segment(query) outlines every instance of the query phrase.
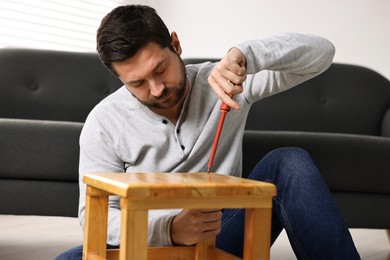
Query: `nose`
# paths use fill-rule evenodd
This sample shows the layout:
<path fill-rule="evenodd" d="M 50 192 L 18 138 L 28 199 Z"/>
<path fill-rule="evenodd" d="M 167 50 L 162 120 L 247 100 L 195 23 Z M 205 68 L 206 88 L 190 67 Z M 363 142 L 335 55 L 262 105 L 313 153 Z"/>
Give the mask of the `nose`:
<path fill-rule="evenodd" d="M 165 85 L 160 81 L 153 80 L 149 82 L 150 90 L 151 94 L 156 97 L 160 97 L 162 94 L 165 88 Z"/>

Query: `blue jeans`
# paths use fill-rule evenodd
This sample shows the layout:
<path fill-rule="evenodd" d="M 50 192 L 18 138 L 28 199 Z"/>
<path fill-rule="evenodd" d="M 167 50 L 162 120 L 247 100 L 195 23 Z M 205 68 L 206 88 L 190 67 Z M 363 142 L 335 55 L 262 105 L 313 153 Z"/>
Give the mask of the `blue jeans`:
<path fill-rule="evenodd" d="M 275 184 L 277 188 L 277 195 L 273 200 L 272 229 L 271 239 L 272 244 L 284 228 L 287 234 L 293 250 L 298 259 L 323 259 L 332 260 L 341 259 L 345 260 L 360 259 L 348 229 L 336 205 L 330 192 L 308 153 L 299 148 L 280 148 L 270 152 L 261 160 L 251 173 L 248 178 Z M 242 258 L 244 229 L 244 209 L 224 209 L 222 220 L 222 231 L 217 237 L 217 247 Z M 81 259 L 82 253 L 82 246 L 68 250 L 59 256 L 55 260 L 68 259 Z"/>
<path fill-rule="evenodd" d="M 275 184 L 277 188 L 277 195 L 273 200 L 272 228 L 271 243 L 273 243 L 284 227 L 297 259 L 344 259 L 360 259 L 348 229 L 339 211 L 331 194 L 308 153 L 300 148 L 280 148 L 270 152 L 260 161 L 251 173 L 248 178 Z M 217 237 L 217 246 L 222 249 L 238 256 L 242 256 L 243 247 L 244 209 L 229 209 L 224 211 L 222 222 L 222 231 Z"/>

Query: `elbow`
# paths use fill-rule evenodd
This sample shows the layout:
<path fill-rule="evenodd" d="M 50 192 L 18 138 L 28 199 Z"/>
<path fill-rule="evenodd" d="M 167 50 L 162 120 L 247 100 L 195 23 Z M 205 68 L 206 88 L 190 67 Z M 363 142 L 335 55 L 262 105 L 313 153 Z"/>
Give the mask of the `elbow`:
<path fill-rule="evenodd" d="M 332 63 L 336 52 L 336 49 L 333 43 L 328 40 L 327 39 L 328 45 L 327 43 L 327 48 L 326 53 L 327 51 L 327 56 L 329 57 L 330 63 Z"/>
<path fill-rule="evenodd" d="M 326 39 L 324 39 L 324 41 L 322 51 L 323 59 L 324 63 L 323 66 L 320 66 L 323 68 L 322 72 L 328 69 L 332 63 L 335 55 L 336 49 L 333 43 L 330 41 Z"/>

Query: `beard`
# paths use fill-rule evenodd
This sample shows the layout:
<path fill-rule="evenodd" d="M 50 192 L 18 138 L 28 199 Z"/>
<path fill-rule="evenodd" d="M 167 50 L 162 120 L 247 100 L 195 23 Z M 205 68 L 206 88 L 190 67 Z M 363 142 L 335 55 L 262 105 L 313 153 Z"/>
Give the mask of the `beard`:
<path fill-rule="evenodd" d="M 179 103 L 185 95 L 186 91 L 186 84 L 187 76 L 185 66 L 181 58 L 177 54 L 180 64 L 179 63 L 180 69 L 180 78 L 179 82 L 177 86 L 167 86 L 159 97 L 155 97 L 147 101 L 140 100 L 136 97 L 139 101 L 141 103 L 146 106 L 151 110 L 160 109 L 169 109 L 173 107 Z"/>

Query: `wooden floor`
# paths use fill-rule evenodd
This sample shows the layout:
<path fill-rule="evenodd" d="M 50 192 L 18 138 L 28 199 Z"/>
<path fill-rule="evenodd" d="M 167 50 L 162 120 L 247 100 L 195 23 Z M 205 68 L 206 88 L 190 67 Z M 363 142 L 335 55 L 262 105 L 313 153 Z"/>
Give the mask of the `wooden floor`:
<path fill-rule="evenodd" d="M 81 229 L 76 218 L 50 217 L 24 216 L 18 216 L 0 215 L 0 260 L 22 260 L 26 259 L 33 260 L 51 260 L 62 251 L 74 246 L 81 245 L 82 241 L 82 236 Z M 367 260 L 390 260 L 390 243 L 384 230 L 351 229 L 351 233 L 362 259 Z M 284 232 L 283 232 L 271 249 L 271 259 L 276 260 L 283 260 L 296 259 L 294 255 Z"/>
<path fill-rule="evenodd" d="M 361 258 L 365 260 L 390 260 L 390 242 L 388 238 L 385 230 L 365 229 L 350 229 L 350 231 Z M 292 250 L 288 240 L 285 232 L 283 231 L 271 249 L 271 259 L 280 260 L 292 260 L 296 258 Z"/>

